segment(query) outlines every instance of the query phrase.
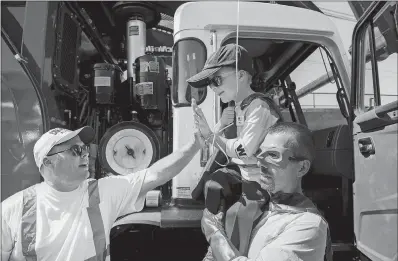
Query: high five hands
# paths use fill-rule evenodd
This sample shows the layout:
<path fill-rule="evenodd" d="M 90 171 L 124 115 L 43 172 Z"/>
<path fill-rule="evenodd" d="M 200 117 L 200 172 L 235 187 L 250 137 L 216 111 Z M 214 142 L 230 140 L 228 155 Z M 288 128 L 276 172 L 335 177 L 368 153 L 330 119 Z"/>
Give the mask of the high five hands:
<path fill-rule="evenodd" d="M 212 133 L 212 132 L 202 111 L 198 106 L 195 99 L 192 99 L 192 103 L 191 104 L 192 106 L 194 119 L 195 127 L 200 133 L 204 139 L 207 139 Z"/>
<path fill-rule="evenodd" d="M 191 104 L 193 109 L 194 119 L 195 138 L 196 142 L 198 142 L 202 148 L 205 147 L 206 143 L 205 141 L 205 137 L 201 130 L 201 127 L 199 126 L 207 126 L 208 130 L 211 132 L 203 113 L 199 107 L 197 106 L 196 101 L 195 99 L 192 99 Z M 199 119 L 197 118 L 203 118 L 205 124 L 199 124 Z M 201 117 L 199 116 L 197 115 L 201 115 Z"/>

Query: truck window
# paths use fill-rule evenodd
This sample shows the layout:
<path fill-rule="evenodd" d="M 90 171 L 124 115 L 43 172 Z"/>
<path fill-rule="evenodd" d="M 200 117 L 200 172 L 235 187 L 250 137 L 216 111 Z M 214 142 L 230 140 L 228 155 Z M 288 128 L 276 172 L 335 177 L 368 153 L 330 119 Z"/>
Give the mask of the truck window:
<path fill-rule="evenodd" d="M 40 175 L 35 164 L 33 156 L 33 147 L 35 142 L 39 137 L 43 130 L 42 113 L 37 94 L 32 84 L 22 68 L 20 66 L 8 47 L 2 39 L 2 47 L 1 54 L 2 58 L 1 85 L 1 108 L 2 112 L 1 123 L 1 128 L 2 148 L 8 149 L 2 149 L 1 158 L 1 177 L 2 181 L 1 196 L 2 200 L 16 192 L 34 184 L 40 182 Z"/>
<path fill-rule="evenodd" d="M 361 79 L 359 87 L 357 99 L 358 99 L 358 109 L 365 111 L 373 109 L 374 107 L 387 104 L 397 100 L 398 94 L 397 84 L 398 82 L 398 58 L 397 53 L 389 54 L 385 52 L 383 54 L 378 47 L 388 44 L 382 34 L 378 34 L 377 39 L 375 36 L 375 47 L 380 51 L 376 53 L 376 58 L 373 64 L 369 55 L 371 46 L 370 44 L 371 36 L 370 30 L 372 30 L 370 24 L 367 29 L 367 33 L 363 37 L 362 42 L 363 50 L 359 58 L 361 61 L 359 71 L 364 73 L 360 75 Z M 374 30 L 378 30 L 377 25 Z M 381 49 L 386 49 L 386 47 L 382 47 Z M 377 24 L 377 19 L 374 23 Z"/>
<path fill-rule="evenodd" d="M 291 80 L 296 84 L 296 93 L 299 99 L 300 104 L 304 114 L 309 128 L 313 130 L 323 129 L 341 124 L 347 124 L 346 120 L 341 113 L 339 107 L 336 97 L 337 87 L 330 65 L 331 60 L 328 58 L 327 54 L 323 48 L 320 47 L 311 55 L 290 74 Z M 290 114 L 286 110 L 285 115 Z"/>
<path fill-rule="evenodd" d="M 199 105 L 206 98 L 207 88 L 193 88 L 185 81 L 190 77 L 201 71 L 206 61 L 207 55 L 205 45 L 197 39 L 185 39 L 180 41 L 179 41 L 174 45 L 173 52 L 173 72 L 172 97 L 173 105 L 177 107 L 190 106 L 191 102 L 191 98 L 195 98 Z"/>
<path fill-rule="evenodd" d="M 2 26 L 5 23 L 10 23 L 11 21 L 14 23 L 18 23 L 19 28 L 23 28 L 25 19 L 25 7 L 26 5 L 24 1 L 22 2 L 23 1 L 19 2 L 2 2 L 1 7 L 2 5 Z M 18 35 L 17 36 L 18 42 L 22 43 L 22 30 L 15 30 L 14 33 Z"/>
<path fill-rule="evenodd" d="M 1 5 L 2 9 L 1 12 L 2 16 L 1 18 L 2 28 L 9 36 L 18 51 L 22 52 L 23 35 L 23 31 L 22 29 L 24 24 L 25 18 L 25 2 L 17 2 L 13 3 L 7 2 L 2 2 Z M 19 67 L 18 63 L 15 63 L 14 65 L 17 65 Z M 10 64 L 12 66 L 13 64 Z M 3 60 L 2 63 L 3 65 Z"/>
<path fill-rule="evenodd" d="M 1 191 L 1 201 L 14 193 L 41 181 L 40 176 L 33 157 L 33 147 L 36 141 L 43 132 L 43 125 L 42 110 L 39 101 L 38 95 L 31 81 L 21 66 L 16 59 L 8 44 L 13 45 L 18 53 L 21 51 L 22 41 L 22 30 L 17 30 L 11 31 L 5 30 L 5 34 L 2 35 L 1 50 L 2 69 L 1 70 L 1 112 L 2 110 L 1 125 L 2 151 L 1 156 L 1 178 L 2 182 Z M 2 18 L 2 26 L 9 28 L 15 25 L 19 28 L 23 25 L 25 6 L 4 6 L 2 2 L 2 13 L 5 14 Z M 15 33 L 11 37 L 9 33 Z"/>

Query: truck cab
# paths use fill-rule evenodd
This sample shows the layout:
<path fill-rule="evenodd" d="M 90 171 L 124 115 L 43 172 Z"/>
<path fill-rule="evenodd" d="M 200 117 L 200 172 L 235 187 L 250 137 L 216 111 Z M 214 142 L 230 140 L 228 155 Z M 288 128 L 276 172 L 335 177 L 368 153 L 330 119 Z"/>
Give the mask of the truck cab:
<path fill-rule="evenodd" d="M 2 16 L 2 53 L 14 61 L 2 67 L 2 135 L 8 150 L 2 155 L 2 181 L 2 198 L 41 180 L 34 168 L 32 149 L 40 134 L 54 127 L 78 128 L 83 125 L 95 126 L 97 135 L 90 152 L 93 174 L 97 179 L 107 175 L 123 175 L 145 167 L 184 145 L 192 136 L 194 126 L 190 101 L 194 97 L 213 128 L 226 106 L 208 87 L 199 89 L 192 88 L 185 80 L 201 70 L 210 55 L 225 44 L 236 43 L 246 48 L 252 58 L 254 70 L 252 89 L 271 97 L 281 109 L 285 119 L 305 125 L 312 131 L 316 150 L 316 158 L 311 170 L 303 180 L 303 191 L 319 208 L 329 223 L 335 260 L 397 260 L 397 131 L 398 115 L 397 85 L 398 19 L 396 2 L 377 2 L 367 5 L 355 5 L 356 11 L 363 9 L 353 34 L 351 54 L 346 51 L 336 25 L 314 5 L 242 1 L 201 1 L 164 4 L 172 6 L 173 30 L 158 25 L 166 15 L 156 15 L 156 10 L 167 11 L 166 6 L 125 2 L 96 4 L 61 2 L 26 2 L 21 13 L 16 4 L 8 2 Z M 204 206 L 192 199 L 191 192 L 196 187 L 205 167 L 212 163 L 213 147 L 209 146 L 200 151 L 188 165 L 170 182 L 147 195 L 144 211 L 119 217 L 111 232 L 111 260 L 163 258 L 202 259 L 208 246 L 200 231 L 200 221 Z M 172 37 L 172 54 L 165 48 L 142 47 L 147 43 L 137 34 L 142 28 L 155 39 L 154 29 Z M 139 160 L 126 163 L 109 153 L 132 143 L 139 152 Z M 149 18 L 142 17 L 131 22 L 125 17 L 128 11 L 138 6 Z M 97 83 L 106 76 L 111 80 L 106 87 Z"/>
<path fill-rule="evenodd" d="M 384 46 L 384 53 L 380 56 L 380 42 L 390 38 L 387 32 L 375 38 L 375 32 L 383 27 L 384 17 L 381 13 L 396 10 L 393 4 L 373 4 L 359 21 L 353 36 L 351 60 L 343 45 L 336 27 L 326 15 L 313 10 L 269 3 L 241 2 L 193 2 L 184 4 L 178 8 L 174 16 L 173 77 L 172 93 L 173 111 L 173 148 L 179 148 L 188 141 L 189 136 L 180 134 L 192 132 L 193 124 L 190 103 L 191 98 L 196 98 L 211 127 L 218 121 L 226 105 L 208 88 L 194 89 L 185 80 L 202 70 L 206 59 L 216 50 L 227 43 L 238 43 L 247 49 L 253 60 L 253 64 L 256 71 L 253 77 L 252 89 L 268 95 L 278 103 L 286 119 L 307 125 L 313 133 L 316 150 L 316 158 L 311 171 L 303 180 L 303 192 L 313 200 L 326 217 L 330 227 L 335 261 L 355 256 L 358 249 L 363 260 L 395 260 L 397 252 L 396 243 L 379 244 L 384 236 L 396 242 L 397 166 L 397 96 L 381 96 L 380 91 L 381 86 L 393 88 L 394 81 L 378 76 L 377 63 L 397 64 L 397 49 L 390 43 Z M 214 150 L 210 145 L 201 151 L 172 182 L 172 200 L 181 210 L 193 204 L 191 194 Z M 381 155 L 376 154 L 376 144 L 384 149 L 378 150 Z M 205 13 L 207 18 L 201 19 L 196 15 Z M 369 98 L 374 100 L 374 104 L 369 104 Z M 377 10 L 382 12 L 373 18 Z M 162 214 L 158 223 L 162 226 Z M 315 77 L 324 74 L 324 79 Z M 381 166 L 386 166 L 384 171 L 380 171 Z M 308 19 L 294 19 L 304 16 Z M 220 13 L 231 14 L 224 17 Z M 397 72 L 396 65 L 392 72 Z"/>

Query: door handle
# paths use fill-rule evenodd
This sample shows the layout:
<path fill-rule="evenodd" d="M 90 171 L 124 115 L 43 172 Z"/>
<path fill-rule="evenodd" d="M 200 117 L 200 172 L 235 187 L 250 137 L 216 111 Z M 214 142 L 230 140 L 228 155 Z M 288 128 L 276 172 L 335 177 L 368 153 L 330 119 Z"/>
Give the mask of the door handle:
<path fill-rule="evenodd" d="M 375 154 L 375 147 L 373 142 L 371 138 L 369 137 L 366 138 L 360 139 L 359 138 L 358 143 L 359 149 L 362 154 L 366 155 Z"/>

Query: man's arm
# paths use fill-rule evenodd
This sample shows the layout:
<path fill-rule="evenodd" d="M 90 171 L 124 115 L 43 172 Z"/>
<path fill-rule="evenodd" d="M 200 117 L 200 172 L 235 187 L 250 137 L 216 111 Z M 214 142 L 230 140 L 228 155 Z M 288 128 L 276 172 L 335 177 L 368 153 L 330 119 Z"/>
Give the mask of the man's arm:
<path fill-rule="evenodd" d="M 205 256 L 202 260 L 203 261 L 216 261 L 216 260 L 213 255 L 212 252 L 211 245 L 210 247 L 209 245 L 208 250 Z"/>
<path fill-rule="evenodd" d="M 227 261 L 231 260 L 240 255 L 239 251 L 235 248 L 226 235 L 224 227 L 224 213 L 220 212 L 215 215 L 213 214 L 206 208 L 203 213 L 201 224 L 202 231 L 207 241 L 209 242 L 211 251 L 210 255 L 218 261 Z"/>
<path fill-rule="evenodd" d="M 230 240 L 229 240 L 224 231 L 219 230 L 210 237 L 210 242 L 209 242 L 212 250 L 212 254 L 215 258 L 218 261 L 229 261 L 241 256 L 241 254 L 234 246 Z"/>
<path fill-rule="evenodd" d="M 141 211 L 144 207 L 145 197 L 148 191 L 152 190 L 168 181 L 178 174 L 190 161 L 204 143 L 202 139 L 199 135 L 195 134 L 195 139 L 182 148 L 174 152 L 168 156 L 158 161 L 148 168 L 140 171 L 123 176 L 115 176 L 98 179 L 101 196 L 101 200 L 107 205 L 112 218 L 116 218 L 127 214 Z"/>
<path fill-rule="evenodd" d="M 142 185 L 140 194 L 145 195 L 149 191 L 165 183 L 170 180 L 182 171 L 192 159 L 203 145 L 202 137 L 196 132 L 194 140 L 190 142 L 186 145 L 180 149 L 165 157 L 153 164 L 148 170 Z"/>

